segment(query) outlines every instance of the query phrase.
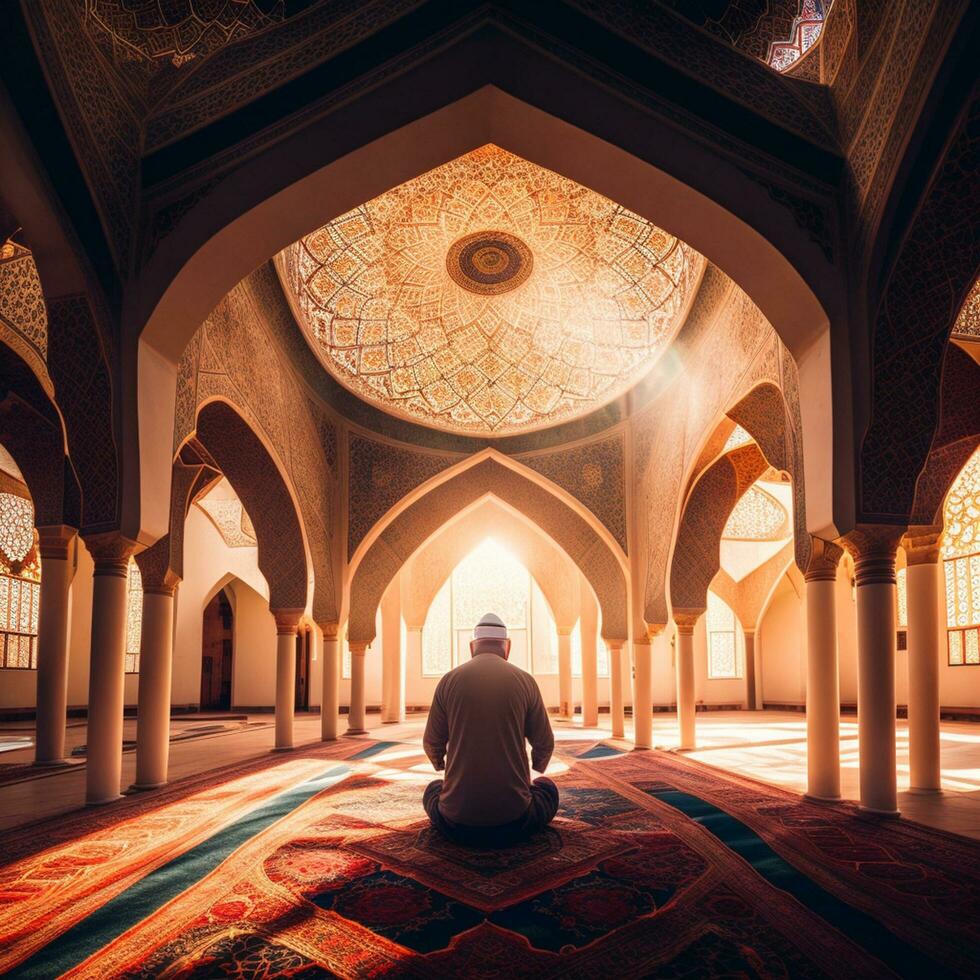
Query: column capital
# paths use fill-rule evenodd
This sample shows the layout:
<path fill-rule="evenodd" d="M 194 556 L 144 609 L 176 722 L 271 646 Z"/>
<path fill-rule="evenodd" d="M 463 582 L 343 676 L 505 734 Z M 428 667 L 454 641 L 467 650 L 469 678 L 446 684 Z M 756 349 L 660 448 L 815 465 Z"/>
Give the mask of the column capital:
<path fill-rule="evenodd" d="M 618 651 L 622 649 L 626 641 L 622 639 L 603 637 L 604 642 L 609 649 L 613 651 Z"/>
<path fill-rule="evenodd" d="M 832 581 L 836 580 L 838 566 L 843 554 L 843 549 L 840 545 L 812 535 L 810 554 L 804 576 L 805 581 Z"/>
<path fill-rule="evenodd" d="M 678 634 L 685 635 L 691 635 L 698 620 L 704 613 L 705 609 L 691 608 L 677 608 L 672 610 L 673 620 Z"/>
<path fill-rule="evenodd" d="M 37 526 L 39 550 L 41 560 L 48 559 L 67 560 L 72 542 L 77 533 L 77 529 L 66 525 Z"/>
<path fill-rule="evenodd" d="M 893 525 L 868 524 L 859 525 L 842 539 L 847 550 L 854 560 L 856 585 L 859 587 L 872 584 L 896 584 L 896 553 L 901 539 L 905 531 L 904 527 Z"/>
<path fill-rule="evenodd" d="M 573 629 L 571 628 L 556 627 L 556 632 L 559 637 L 567 637 L 572 635 Z"/>
<path fill-rule="evenodd" d="M 940 541 L 944 528 L 940 525 L 912 525 L 908 529 L 901 542 L 906 554 L 907 565 L 937 564 L 939 560 L 940 546 Z"/>
<path fill-rule="evenodd" d="M 138 550 L 139 544 L 114 531 L 96 534 L 84 535 L 83 540 L 94 561 L 94 574 L 124 577 L 128 576 L 130 558 Z"/>
<path fill-rule="evenodd" d="M 142 584 L 142 588 L 144 595 L 151 594 L 173 597 L 180 580 L 174 576 L 174 580 L 161 582 L 148 583 L 144 580 Z"/>
<path fill-rule="evenodd" d="M 662 633 L 666 627 L 666 624 L 656 623 L 646 623 L 646 638 L 648 642 L 650 642 Z"/>
<path fill-rule="evenodd" d="M 367 650 L 368 644 L 366 641 L 348 641 L 349 652 L 354 656 L 365 656 Z"/>
<path fill-rule="evenodd" d="M 325 641 L 335 641 L 339 639 L 340 624 L 336 622 L 319 623 L 318 625 L 322 632 Z"/>
<path fill-rule="evenodd" d="M 303 613 L 302 609 L 280 609 L 272 611 L 276 621 L 277 633 L 281 635 L 297 634 L 299 621 Z"/>

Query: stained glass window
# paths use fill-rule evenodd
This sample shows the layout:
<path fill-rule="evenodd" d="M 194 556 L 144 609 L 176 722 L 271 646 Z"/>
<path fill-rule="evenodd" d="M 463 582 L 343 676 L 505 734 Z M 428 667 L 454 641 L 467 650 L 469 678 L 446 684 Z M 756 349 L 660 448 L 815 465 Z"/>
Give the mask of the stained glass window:
<path fill-rule="evenodd" d="M 466 655 L 473 628 L 486 612 L 493 611 L 506 623 L 512 643 L 511 661 L 522 667 L 526 667 L 531 637 L 531 577 L 526 568 L 508 551 L 489 538 L 476 548 L 456 567 L 431 604 L 422 633 L 422 671 L 424 676 L 439 676 L 461 662 Z"/>
<path fill-rule="evenodd" d="M 128 582 L 126 638 L 125 659 L 125 673 L 139 673 L 141 637 L 143 595 L 141 574 L 137 565 L 134 560 L 130 559 Z"/>
<path fill-rule="evenodd" d="M 737 679 L 742 676 L 736 646 L 734 613 L 728 605 L 714 593 L 709 590 L 707 609 L 708 679 Z"/>
<path fill-rule="evenodd" d="M 4 492 L 0 494 L 0 668 L 15 669 L 37 669 L 37 636 L 39 611 L 41 567 L 34 524 L 33 506 L 30 500 L 18 495 Z"/>
<path fill-rule="evenodd" d="M 902 629 L 906 629 L 908 624 L 907 609 L 907 569 L 899 569 L 896 577 L 897 589 L 897 611 L 898 627 Z"/>
<path fill-rule="evenodd" d="M 944 563 L 948 637 L 948 664 L 953 665 L 980 665 L 980 449 L 978 449 L 960 473 L 949 490 L 944 507 L 944 531 L 941 547 Z"/>

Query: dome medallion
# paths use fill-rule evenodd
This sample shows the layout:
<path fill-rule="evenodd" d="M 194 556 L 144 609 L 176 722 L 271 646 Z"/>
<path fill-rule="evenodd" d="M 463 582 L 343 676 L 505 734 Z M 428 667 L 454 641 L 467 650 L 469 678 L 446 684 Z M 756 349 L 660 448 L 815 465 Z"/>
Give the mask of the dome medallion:
<path fill-rule="evenodd" d="M 497 436 L 532 430 L 579 418 L 617 398 L 647 374 L 676 335 L 703 269 L 704 259 L 684 243 L 635 214 L 583 186 L 489 144 L 395 188 L 322 226 L 276 256 L 276 267 L 300 325 L 328 373 L 357 396 L 384 411 L 424 425 L 477 436 Z"/>
<path fill-rule="evenodd" d="M 516 288 L 525 282 L 531 273 L 533 266 L 532 253 L 526 244 L 514 235 L 499 231 L 486 231 L 467 235 L 452 244 L 447 255 L 446 266 L 450 277 L 463 288 L 480 295 L 499 295 Z"/>

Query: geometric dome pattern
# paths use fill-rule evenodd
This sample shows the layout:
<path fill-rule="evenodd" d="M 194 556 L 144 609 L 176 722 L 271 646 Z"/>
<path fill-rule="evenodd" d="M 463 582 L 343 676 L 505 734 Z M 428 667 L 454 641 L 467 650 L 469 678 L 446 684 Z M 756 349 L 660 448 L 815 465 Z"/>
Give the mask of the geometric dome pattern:
<path fill-rule="evenodd" d="M 729 517 L 722 535 L 725 539 L 749 541 L 767 541 L 780 540 L 790 534 L 789 515 L 781 503 L 772 495 L 757 485 L 751 485 L 737 502 Z"/>
<path fill-rule="evenodd" d="M 492 145 L 486 145 L 389 191 L 321 227 L 279 254 L 275 263 L 298 320 L 325 368 L 351 392 L 388 412 L 434 427 L 487 436 L 531 430 L 582 416 L 620 396 L 645 375 L 674 338 L 703 271 L 704 259 L 686 244 L 600 194 Z"/>

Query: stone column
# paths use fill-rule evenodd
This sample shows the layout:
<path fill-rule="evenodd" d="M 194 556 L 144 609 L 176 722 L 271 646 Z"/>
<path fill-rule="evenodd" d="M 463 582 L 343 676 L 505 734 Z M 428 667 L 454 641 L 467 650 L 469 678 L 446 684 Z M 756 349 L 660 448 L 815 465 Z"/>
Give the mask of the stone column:
<path fill-rule="evenodd" d="M 895 613 L 896 553 L 902 529 L 881 525 L 858 526 L 847 537 L 847 546 L 854 559 L 857 599 L 858 653 L 858 715 L 860 771 L 860 801 L 862 809 L 875 814 L 897 816 L 895 661 L 896 617 Z"/>
<path fill-rule="evenodd" d="M 908 673 L 908 710 L 910 773 L 910 790 L 916 793 L 932 793 L 941 791 L 940 740 L 939 651 L 941 570 L 939 562 L 939 538 L 942 528 L 917 528 L 910 528 L 904 542 L 907 559 L 906 586 L 907 597 Z"/>
<path fill-rule="evenodd" d="M 134 549 L 133 542 L 111 533 L 87 538 L 86 543 L 94 561 L 87 737 L 86 802 L 90 805 L 104 804 L 119 799 L 123 740 L 124 681 L 129 565 L 129 558 Z"/>
<path fill-rule="evenodd" d="M 755 649 L 755 631 L 751 629 L 743 629 L 745 652 L 746 704 L 748 710 L 756 710 L 760 706 L 757 697 L 757 683 Z"/>
<path fill-rule="evenodd" d="M 642 639 L 634 640 L 632 645 L 634 662 L 633 673 L 633 683 L 634 746 L 638 749 L 649 749 L 653 746 L 652 695 L 652 641 L 664 627 L 655 625 L 648 627 Z"/>
<path fill-rule="evenodd" d="M 807 645 L 806 649 L 807 797 L 819 800 L 836 800 L 840 798 L 839 712 L 840 708 L 836 605 L 836 578 L 838 565 L 843 553 L 838 545 L 812 537 L 811 554 L 805 574 Z"/>
<path fill-rule="evenodd" d="M 598 662 L 597 653 L 598 607 L 590 585 L 582 578 L 580 585 L 580 628 L 582 655 L 582 714 L 583 726 L 595 728 L 598 724 Z"/>
<path fill-rule="evenodd" d="M 350 700 L 348 719 L 348 728 L 345 734 L 350 736 L 365 734 L 365 659 L 367 644 L 362 642 L 355 643 L 349 642 L 351 659 Z"/>
<path fill-rule="evenodd" d="M 422 635 L 423 627 L 406 624 L 405 645 L 405 666 L 407 671 L 408 664 L 413 664 L 413 671 L 420 675 L 422 663 Z"/>
<path fill-rule="evenodd" d="M 175 580 L 169 579 L 155 583 L 144 575 L 138 692 L 136 766 L 135 789 L 152 789 L 166 784 L 168 775 L 173 645 Z"/>
<path fill-rule="evenodd" d="M 558 638 L 559 718 L 571 721 L 574 715 L 572 672 L 571 637 L 571 630 L 558 628 Z"/>
<path fill-rule="evenodd" d="M 295 704 L 296 662 L 296 641 L 299 620 L 302 614 L 302 610 L 274 610 L 277 630 L 277 665 L 275 703 L 275 751 L 287 751 L 293 748 L 293 735 Z"/>
<path fill-rule="evenodd" d="M 383 595 L 380 606 L 382 623 L 382 722 L 388 724 L 405 722 L 405 660 L 402 642 L 401 601 L 399 581 L 397 576 Z"/>
<path fill-rule="evenodd" d="M 339 623 L 327 623 L 321 625 L 323 636 L 323 650 L 321 708 L 321 741 L 334 741 L 338 735 L 340 664 Z"/>
<path fill-rule="evenodd" d="M 65 739 L 67 700 L 69 590 L 74 572 L 71 548 L 77 530 L 66 526 L 58 525 L 38 528 L 42 573 L 40 587 L 37 650 L 36 733 L 35 766 L 55 766 L 65 764 Z"/>
<path fill-rule="evenodd" d="M 610 665 L 610 705 L 612 729 L 612 737 L 623 738 L 625 730 L 625 718 L 623 692 L 622 661 L 623 640 L 606 639 Z"/>
<path fill-rule="evenodd" d="M 693 633 L 697 621 L 705 610 L 673 610 L 677 638 L 676 653 L 677 709 L 679 736 L 679 748 L 692 751 L 696 746 L 696 713 L 695 690 Z"/>

